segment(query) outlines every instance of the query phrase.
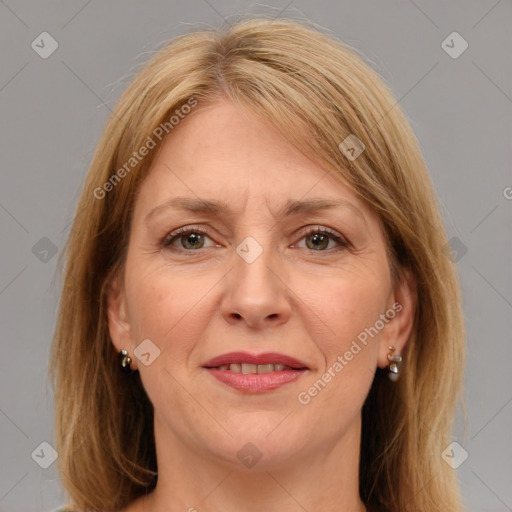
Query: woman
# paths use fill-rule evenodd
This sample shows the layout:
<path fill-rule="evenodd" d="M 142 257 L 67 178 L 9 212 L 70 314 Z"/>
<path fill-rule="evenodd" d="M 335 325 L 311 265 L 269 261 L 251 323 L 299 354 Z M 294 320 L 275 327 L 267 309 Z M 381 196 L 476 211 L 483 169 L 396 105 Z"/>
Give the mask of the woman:
<path fill-rule="evenodd" d="M 416 140 L 396 101 L 376 74 L 349 48 L 314 29 L 292 21 L 248 19 L 223 31 L 205 30 L 181 36 L 160 51 L 138 75 L 120 99 L 100 141 L 83 190 L 67 246 L 65 277 L 52 357 L 56 397 L 56 435 L 62 481 L 74 504 L 70 510 L 118 511 L 239 510 L 332 510 L 388 512 L 461 510 L 455 474 L 440 456 L 450 441 L 453 411 L 461 386 L 464 343 L 459 291 L 430 180 Z"/>

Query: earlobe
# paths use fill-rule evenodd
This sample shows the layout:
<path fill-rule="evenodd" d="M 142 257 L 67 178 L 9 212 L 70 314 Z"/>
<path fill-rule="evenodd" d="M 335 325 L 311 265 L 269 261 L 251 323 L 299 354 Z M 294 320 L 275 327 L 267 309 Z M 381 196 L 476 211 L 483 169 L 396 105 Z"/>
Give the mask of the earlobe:
<path fill-rule="evenodd" d="M 388 356 L 390 352 L 390 346 L 394 347 L 394 355 L 401 355 L 405 348 L 413 329 L 416 306 L 416 283 L 413 275 L 409 270 L 404 269 L 401 276 L 394 289 L 387 312 L 389 321 L 381 333 L 379 344 L 378 367 L 385 368 L 389 367 L 390 363 Z"/>

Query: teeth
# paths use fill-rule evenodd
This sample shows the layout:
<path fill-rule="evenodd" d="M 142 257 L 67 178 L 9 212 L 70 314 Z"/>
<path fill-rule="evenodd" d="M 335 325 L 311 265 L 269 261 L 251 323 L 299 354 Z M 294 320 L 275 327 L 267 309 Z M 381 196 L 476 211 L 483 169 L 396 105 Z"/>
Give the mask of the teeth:
<path fill-rule="evenodd" d="M 258 365 L 246 363 L 234 363 L 229 365 L 222 365 L 217 368 L 219 370 L 229 370 L 233 372 L 245 374 L 264 374 L 273 372 L 278 371 L 289 370 L 293 369 L 283 364 L 266 364 Z"/>
<path fill-rule="evenodd" d="M 258 365 L 257 368 L 257 373 L 260 374 L 270 373 L 274 371 L 275 371 L 274 364 L 267 364 L 265 365 Z"/>
<path fill-rule="evenodd" d="M 241 368 L 242 374 L 253 374 L 257 373 L 257 365 L 251 364 L 242 363 Z"/>

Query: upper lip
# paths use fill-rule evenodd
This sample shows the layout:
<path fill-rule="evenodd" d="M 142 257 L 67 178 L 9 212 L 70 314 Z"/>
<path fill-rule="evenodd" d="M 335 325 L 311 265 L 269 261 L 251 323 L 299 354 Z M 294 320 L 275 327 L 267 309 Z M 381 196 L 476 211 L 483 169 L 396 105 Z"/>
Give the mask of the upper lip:
<path fill-rule="evenodd" d="M 259 365 L 270 364 L 282 364 L 289 367 L 299 369 L 308 369 L 307 365 L 301 361 L 288 355 L 277 353 L 272 353 L 252 354 L 245 352 L 231 352 L 213 358 L 203 364 L 203 367 L 208 368 L 215 368 L 223 365 L 227 365 L 237 363 L 242 363 Z"/>

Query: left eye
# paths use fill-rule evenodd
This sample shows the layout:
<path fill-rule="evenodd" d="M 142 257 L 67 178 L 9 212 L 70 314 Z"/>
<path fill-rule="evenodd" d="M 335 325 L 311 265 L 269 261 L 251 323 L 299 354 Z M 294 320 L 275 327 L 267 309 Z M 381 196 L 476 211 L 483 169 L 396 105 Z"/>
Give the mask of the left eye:
<path fill-rule="evenodd" d="M 343 239 L 342 237 L 331 231 L 324 228 L 316 228 L 303 233 L 301 240 L 306 240 L 306 247 L 312 250 L 325 252 L 329 245 L 329 242 L 334 241 L 338 247 L 347 247 L 348 245 Z"/>
<path fill-rule="evenodd" d="M 162 242 L 162 247 L 168 247 L 172 246 L 178 250 L 182 249 L 192 251 L 199 249 L 205 248 L 205 239 L 212 240 L 204 231 L 197 229 L 186 229 L 172 233 L 166 236 Z M 301 241 L 306 239 L 306 248 L 316 251 L 324 251 L 329 248 L 329 243 L 334 242 L 339 247 L 348 247 L 348 243 L 340 236 L 333 232 L 324 228 L 323 229 L 315 228 L 302 233 Z M 181 247 L 176 247 L 175 244 L 179 240 L 181 243 Z"/>

